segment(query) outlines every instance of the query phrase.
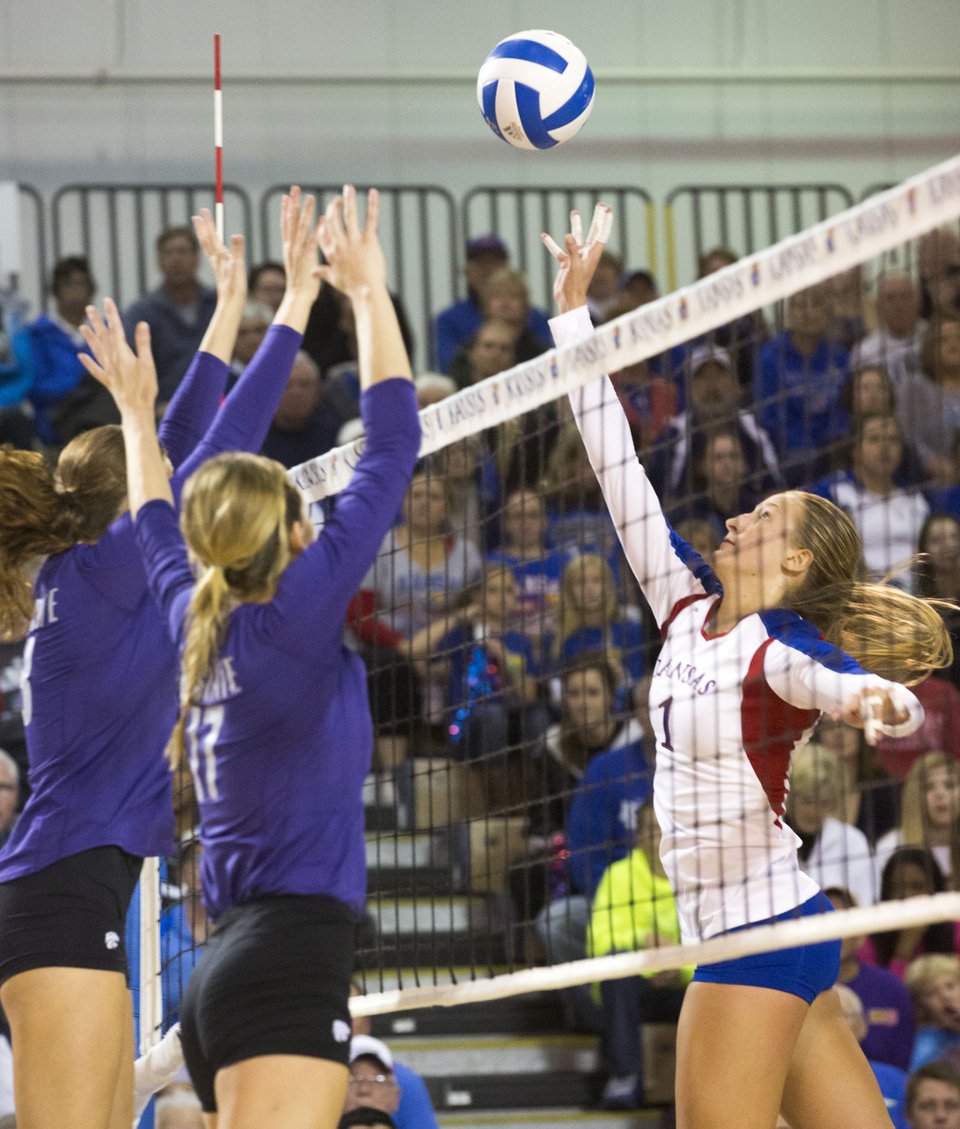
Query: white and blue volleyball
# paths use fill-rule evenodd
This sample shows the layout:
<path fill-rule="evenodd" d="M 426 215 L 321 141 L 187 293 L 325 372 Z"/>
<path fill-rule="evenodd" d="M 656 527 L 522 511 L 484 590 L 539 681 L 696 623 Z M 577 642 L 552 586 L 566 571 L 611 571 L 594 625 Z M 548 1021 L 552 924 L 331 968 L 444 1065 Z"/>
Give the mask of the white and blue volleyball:
<path fill-rule="evenodd" d="M 548 30 L 529 30 L 505 38 L 491 51 L 478 73 L 477 96 L 483 116 L 494 133 L 514 147 L 522 149 L 548 149 L 568 140 L 580 130 L 591 113 L 594 99 L 594 76 L 583 53 L 566 37 Z"/>

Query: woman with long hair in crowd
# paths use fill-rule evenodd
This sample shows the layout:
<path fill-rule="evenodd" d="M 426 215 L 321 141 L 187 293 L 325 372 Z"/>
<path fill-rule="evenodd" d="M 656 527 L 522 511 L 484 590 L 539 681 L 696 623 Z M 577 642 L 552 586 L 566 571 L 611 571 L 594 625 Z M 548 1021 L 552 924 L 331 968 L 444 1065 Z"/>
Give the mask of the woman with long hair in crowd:
<path fill-rule="evenodd" d="M 357 926 L 365 901 L 363 781 L 370 767 L 373 735 L 363 662 L 342 645 L 343 620 L 351 597 L 394 520 L 417 458 L 420 430 L 410 365 L 386 284 L 386 267 L 376 231 L 379 196 L 370 192 L 365 226 L 359 224 L 356 192 L 349 187 L 331 202 L 318 229 L 326 264 L 317 272 L 351 299 L 356 319 L 366 443 L 364 455 L 319 537 L 315 541 L 300 498 L 281 465 L 258 456 L 229 453 L 209 461 L 187 483 L 179 526 L 151 422 L 156 383 L 147 334 L 139 330 L 135 357 L 116 333 L 99 325 L 100 375 L 116 398 L 124 423 L 131 510 L 149 581 L 170 634 L 182 647 L 181 709 L 170 743 L 171 758 L 191 760 L 199 805 L 203 902 L 217 928 L 192 976 L 181 1007 L 184 1056 L 205 1113 L 223 1129 L 282 1125 L 295 1129 L 333 1129 L 342 1111 L 347 1086 L 350 1027 L 348 1000 Z"/>
<path fill-rule="evenodd" d="M 949 661 L 950 644 L 936 609 L 902 591 L 861 581 L 861 541 L 847 515 L 824 499 L 791 491 L 775 494 L 750 513 L 731 518 L 711 571 L 673 532 L 634 452 L 630 431 L 609 378 L 603 377 L 571 395 L 573 411 L 627 555 L 664 637 L 648 700 L 658 743 L 654 801 L 662 831 L 661 858 L 675 890 L 683 940 L 693 942 L 767 922 L 827 912 L 831 904 L 798 866 L 797 838 L 782 819 L 790 754 L 808 736 L 822 711 L 890 734 L 917 728 L 923 711 L 905 685 Z M 889 1129 L 889 1116 L 872 1072 L 843 1018 L 833 986 L 840 966 L 838 940 L 699 966 L 684 1000 L 678 1031 L 676 1081 L 677 1123 L 680 1129 L 769 1129 L 780 1110 L 794 1127 Z M 562 249 L 544 236 L 559 265 L 554 291 L 562 315 L 550 323 L 558 346 L 571 345 L 592 332 L 584 301 L 610 211 L 600 205 L 585 246 L 571 233 Z"/>
<path fill-rule="evenodd" d="M 18 1122 L 29 1129 L 68 1121 L 79 1129 L 128 1129 L 133 1117 L 133 1026 L 123 941 L 126 911 L 144 857 L 170 853 L 174 846 L 170 772 L 162 753 L 176 717 L 176 649 L 167 637 L 140 558 L 128 507 L 125 440 L 118 426 L 106 426 L 80 434 L 63 449 L 54 472 L 34 452 L 0 450 L 0 629 L 11 630 L 31 619 L 24 655 L 23 699 L 32 793 L 0 860 L 0 996 L 17 1048 L 14 1071 Z M 311 237 L 312 202 L 302 209 L 296 189 L 283 205 L 285 252 L 291 284 L 263 350 L 218 412 L 245 295 L 243 244 L 238 236 L 229 251 L 218 242 L 209 212 L 195 223 L 217 279 L 218 305 L 198 355 L 166 411 L 160 434 L 176 471 L 167 489 L 178 495 L 191 470 L 219 450 L 259 448 L 280 395 L 316 290 L 316 249 Z M 115 333 L 122 333 L 119 312 L 111 302 L 108 313 Z"/>

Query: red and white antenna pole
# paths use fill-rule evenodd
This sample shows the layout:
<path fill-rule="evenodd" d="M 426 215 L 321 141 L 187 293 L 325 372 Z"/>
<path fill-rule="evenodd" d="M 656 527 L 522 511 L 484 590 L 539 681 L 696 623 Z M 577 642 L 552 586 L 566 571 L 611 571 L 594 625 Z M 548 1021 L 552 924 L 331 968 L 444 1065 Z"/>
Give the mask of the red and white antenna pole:
<path fill-rule="evenodd" d="M 215 79 L 214 102 L 215 150 L 215 222 L 218 239 L 223 243 L 224 235 L 222 156 L 223 137 L 222 132 L 222 103 L 220 37 L 219 33 L 214 33 L 214 65 Z"/>

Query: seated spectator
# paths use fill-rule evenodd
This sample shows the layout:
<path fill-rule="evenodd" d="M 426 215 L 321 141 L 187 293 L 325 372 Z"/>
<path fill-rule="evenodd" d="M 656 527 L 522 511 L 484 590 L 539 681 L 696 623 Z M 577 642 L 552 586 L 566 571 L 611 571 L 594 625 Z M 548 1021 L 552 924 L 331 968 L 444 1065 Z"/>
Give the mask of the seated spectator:
<path fill-rule="evenodd" d="M 622 299 L 627 309 L 636 309 L 653 301 L 659 296 L 659 289 L 655 276 L 648 270 L 640 268 L 626 271 L 620 281 L 620 288 Z"/>
<path fill-rule="evenodd" d="M 960 313 L 931 320 L 926 326 L 920 350 L 919 370 L 906 375 L 898 392 L 899 414 L 903 421 L 904 433 L 916 447 L 930 478 L 936 487 L 945 488 L 956 483 L 955 446 L 960 420 Z"/>
<path fill-rule="evenodd" d="M 507 497 L 501 517 L 502 542 L 498 550 L 488 553 L 487 561 L 508 565 L 517 581 L 524 632 L 536 637 L 551 636 L 555 634 L 562 573 L 572 556 L 569 552 L 550 548 L 547 544 L 547 517 L 544 497 L 534 490 L 523 489 L 514 492 Z"/>
<path fill-rule="evenodd" d="M 436 1115 L 429 1093 L 421 1076 L 409 1066 L 398 1060 L 380 1039 L 372 1039 L 370 1043 L 361 1043 L 360 1048 L 368 1047 L 373 1049 L 376 1057 L 385 1051 L 391 1056 L 393 1073 L 400 1092 L 399 1104 L 394 1115 L 396 1129 L 438 1129 Z M 351 1025 L 354 1038 L 371 1036 L 372 1026 L 370 1018 L 365 1016 L 352 1016 Z M 363 994 L 355 979 L 351 983 L 350 998 Z M 380 1043 L 379 1047 L 373 1047 L 373 1043 Z M 373 1122 L 374 1127 L 381 1122 Z"/>
<path fill-rule="evenodd" d="M 841 887 L 850 891 L 860 905 L 873 905 L 875 898 L 872 853 L 866 838 L 861 831 L 842 820 L 844 801 L 844 779 L 839 760 L 832 751 L 823 746 L 808 743 L 793 754 L 785 820 L 802 841 L 798 853 L 801 869 L 822 887 Z"/>
<path fill-rule="evenodd" d="M 648 464 L 650 479 L 667 508 L 705 490 L 702 463 L 707 436 L 719 427 L 735 427 L 740 437 L 747 468 L 745 484 L 765 495 L 784 486 L 777 456 L 770 438 L 753 413 L 740 407 L 742 393 L 729 353 L 718 347 L 698 347 L 690 353 L 687 383 L 687 407 L 655 441 Z"/>
<path fill-rule="evenodd" d="M 461 592 L 478 580 L 483 562 L 477 547 L 450 529 L 449 502 L 443 481 L 424 463 L 415 472 L 403 503 L 402 520 L 389 534 L 350 606 L 348 624 L 369 671 L 371 706 L 375 724 L 378 764 L 386 771 L 407 758 L 411 720 L 424 720 L 419 679 L 409 659 L 409 641 L 432 622 L 454 608 Z"/>
<path fill-rule="evenodd" d="M 923 706 L 924 718 L 920 728 L 910 736 L 897 738 L 882 736 L 876 747 L 878 759 L 887 773 L 896 778 L 903 778 L 919 755 L 933 749 L 943 749 L 960 762 L 960 691 L 942 676 L 931 676 L 911 688 Z"/>
<path fill-rule="evenodd" d="M 921 236 L 918 242 L 918 266 L 921 294 L 921 315 L 925 318 L 960 313 L 960 235 L 954 227 L 943 227 L 928 232 Z"/>
<path fill-rule="evenodd" d="M 672 380 L 653 372 L 650 360 L 644 360 L 624 367 L 610 375 L 631 429 L 637 451 L 642 451 L 653 443 L 664 431 L 677 414 L 679 404 L 676 385 Z M 619 304 L 611 308 L 606 320 L 610 321 L 634 309 L 633 305 L 622 300 Z"/>
<path fill-rule="evenodd" d="M 708 522 L 697 519 L 682 519 L 675 524 L 675 531 L 680 538 L 685 541 L 706 564 L 712 569 L 713 555 L 720 542 L 717 538 L 712 525 Z"/>
<path fill-rule="evenodd" d="M 485 317 L 482 308 L 480 295 L 484 284 L 491 275 L 507 266 L 509 257 L 506 246 L 498 236 L 491 234 L 468 239 L 463 271 L 467 286 L 467 298 L 446 308 L 435 319 L 430 362 L 441 372 L 449 372 L 451 363 L 458 352 L 474 337 Z M 531 307 L 525 328 L 538 338 L 547 342 L 551 340 L 547 313 Z"/>
<path fill-rule="evenodd" d="M 552 335 L 544 337 L 528 328 L 531 312 L 528 287 L 523 273 L 504 267 L 485 278 L 480 294 L 480 306 L 484 323 L 494 319 L 509 326 L 513 335 L 514 364 L 533 359 L 548 350 Z M 471 375 L 475 372 L 470 355 L 473 344 L 463 344 L 446 369 L 462 389 L 472 383 Z"/>
<path fill-rule="evenodd" d="M 762 311 L 758 310 L 744 315 L 688 343 L 687 350 L 701 346 L 714 346 L 724 349 L 729 353 L 741 387 L 747 390 L 751 389 L 757 354 L 769 335 Z M 739 257 L 734 250 L 724 247 L 715 247 L 702 254 L 698 262 L 698 279 L 703 279 L 739 261 Z"/>
<path fill-rule="evenodd" d="M 910 1070 L 915 1070 L 932 1062 L 948 1057 L 953 1061 L 957 1053 L 953 1048 L 960 1048 L 960 958 L 953 954 L 935 954 L 917 957 L 906 970 L 905 981 L 913 1000 L 918 1026 Z"/>
<path fill-rule="evenodd" d="M 715 544 L 719 544 L 727 534 L 727 520 L 740 514 L 752 512 L 761 499 L 760 494 L 744 483 L 747 467 L 739 432 L 734 428 L 722 428 L 709 434 L 704 447 L 701 474 L 706 484 L 703 493 L 692 496 L 688 501 L 672 508 L 668 515 L 672 524 L 688 520 L 698 520 L 710 525 Z"/>
<path fill-rule="evenodd" d="M 264 442 L 261 453 L 290 469 L 329 450 L 335 445 L 341 421 L 328 408 L 316 364 L 308 354 L 299 349 L 295 357 L 287 383 Z"/>
<path fill-rule="evenodd" d="M 615 527 L 604 502 L 600 486 L 587 455 L 575 423 L 569 421 L 562 425 L 548 460 L 543 488 L 547 504 L 548 522 L 548 541 L 557 549 L 570 552 L 585 551 L 597 553 L 614 566 L 616 574 L 620 573 L 621 550 Z"/>
<path fill-rule="evenodd" d="M 132 344 L 135 326 L 143 320 L 149 324 L 151 336 L 151 348 L 156 366 L 158 385 L 158 411 L 169 401 L 200 345 L 216 304 L 216 291 L 201 284 L 197 275 L 199 265 L 200 245 L 192 226 L 169 226 L 156 239 L 157 261 L 162 278 L 161 286 L 129 305 L 122 318 L 128 339 Z"/>
<path fill-rule="evenodd" d="M 448 614 L 427 625 L 409 641 L 409 656 L 418 661 L 431 661 L 431 679 L 446 675 L 445 710 L 449 750 L 454 756 L 471 761 L 501 759 L 514 749 L 523 753 L 544 735 L 550 720 L 549 707 L 541 700 L 535 642 L 520 629 L 517 587 L 512 571 L 507 566 L 486 564 L 477 590 L 462 610 Z"/>
<path fill-rule="evenodd" d="M 872 934 L 860 949 L 858 958 L 876 964 L 903 978 L 910 962 L 925 953 L 957 953 L 957 935 L 960 923 L 937 922 L 932 924 L 906 927 L 902 929 Z M 939 893 L 946 889 L 944 878 L 931 851 L 921 847 L 903 847 L 894 851 L 883 869 L 880 888 L 880 901 L 884 902 Z"/>
<path fill-rule="evenodd" d="M 960 519 L 952 512 L 937 512 L 936 499 L 931 499 L 932 512 L 924 523 L 919 535 L 917 549 L 921 557 L 915 570 L 917 593 L 922 596 L 951 602 L 946 605 L 940 604 L 938 608 L 946 623 L 953 645 L 953 658 L 951 666 L 942 670 L 942 677 L 949 680 L 956 687 L 960 686 Z M 960 488 L 954 488 L 959 496 Z"/>
<path fill-rule="evenodd" d="M 628 952 L 681 943 L 673 893 L 659 856 L 660 832 L 651 800 L 646 800 L 638 810 L 635 846 L 627 857 L 610 865 L 603 873 L 594 895 L 587 939 L 587 954 L 592 957 L 618 952 Z M 640 1026 L 653 1007 L 659 1019 L 678 1019 L 684 988 L 694 974 L 692 965 L 681 969 L 650 973 L 603 981 L 600 985 L 602 1005 L 602 1051 L 609 1075 L 600 1103 L 603 1109 L 638 1109 L 644 1104 L 645 1092 Z"/>
<path fill-rule="evenodd" d="M 266 260 L 251 267 L 248 273 L 248 295 L 250 300 L 267 306 L 271 310 L 270 321 L 279 307 L 286 289 L 286 271 L 282 262 L 270 260 Z"/>
<path fill-rule="evenodd" d="M 421 410 L 440 402 L 453 394 L 457 391 L 456 382 L 450 377 L 444 374 L 432 372 L 425 372 L 416 376 L 414 381 L 418 405 Z"/>
<path fill-rule="evenodd" d="M 623 261 L 618 255 L 606 248 L 601 255 L 587 290 L 587 307 L 594 325 L 598 325 L 609 319 L 610 312 L 620 301 L 621 295 L 619 283 L 623 273 Z"/>
<path fill-rule="evenodd" d="M 874 747 L 868 744 L 862 730 L 824 715 L 816 727 L 814 738 L 815 742 L 832 750 L 838 758 L 844 774 L 844 803 L 842 819 L 863 832 L 871 846 L 875 846 L 878 840 L 897 825 L 899 814 L 900 781 L 889 776 L 880 764 Z"/>
<path fill-rule="evenodd" d="M 401 1093 L 394 1072 L 394 1059 L 386 1044 L 370 1035 L 355 1035 L 351 1038 L 349 1057 L 349 1079 L 343 1113 L 349 1113 L 358 1108 L 376 1109 L 392 1117 L 398 1110 Z"/>
<path fill-rule="evenodd" d="M 332 287 L 323 283 L 317 299 L 313 305 L 303 338 L 302 347 L 316 362 L 324 380 L 337 365 L 356 361 L 357 354 L 352 310 L 347 299 Z M 405 347 L 409 355 L 413 355 L 415 341 L 400 295 L 391 292 L 391 298 L 398 320 Z"/>
<path fill-rule="evenodd" d="M 470 436 L 445 448 L 436 455 L 437 471 L 443 477 L 448 496 L 450 526 L 483 551 L 498 540 L 496 518 L 500 503 L 500 485 L 494 459 L 484 445 L 481 436 Z"/>
<path fill-rule="evenodd" d="M 35 410 L 35 427 L 41 441 L 51 447 L 65 443 L 58 426 L 58 412 L 69 409 L 71 395 L 83 381 L 86 372 L 78 358 L 78 352 L 89 352 L 78 328 L 86 321 L 86 310 L 93 298 L 96 286 L 87 260 L 79 256 L 69 256 L 56 263 L 53 269 L 50 288 L 55 307 L 53 314 L 43 314 L 25 326 L 13 339 L 13 349 L 28 384 L 28 397 Z"/>
<path fill-rule="evenodd" d="M 837 410 L 840 391 L 849 368 L 849 355 L 843 347 L 827 337 L 829 321 L 829 298 L 822 285 L 795 294 L 787 300 L 786 328 L 762 347 L 754 387 L 759 419 L 772 440 L 781 460 L 781 468 L 791 486 L 808 480 L 820 449 L 843 434 L 847 423 Z"/>
<path fill-rule="evenodd" d="M 887 1063 L 902 1070 L 909 1069 L 915 1035 L 914 1009 L 910 993 L 902 979 L 889 970 L 859 959 L 858 952 L 867 940 L 864 936 L 841 937 L 840 971 L 837 982 L 855 992 L 861 1002 L 867 1030 L 860 1043 L 868 1060 Z M 827 888 L 824 892 L 835 909 L 849 909 L 858 904 L 849 891 L 841 888 Z"/>
<path fill-rule="evenodd" d="M 908 440 L 900 414 L 897 410 L 898 400 L 896 389 L 886 369 L 878 365 L 864 365 L 852 370 L 843 386 L 840 397 L 840 408 L 850 421 L 850 428 L 847 435 L 822 452 L 818 465 L 823 467 L 823 475 L 848 468 L 852 461 L 855 430 L 858 421 L 869 415 L 896 415 L 901 430 L 903 455 L 894 475 L 895 483 L 901 487 L 914 487 L 926 484 L 929 476 L 926 466 L 917 448 Z"/>
<path fill-rule="evenodd" d="M 631 689 L 644 677 L 646 662 L 644 631 L 640 621 L 629 616 L 619 602 L 614 578 L 608 563 L 596 553 L 581 553 L 571 558 L 562 572 L 558 621 L 555 637 L 545 641 L 549 649 L 548 665 L 554 670 L 561 669 L 578 656 L 587 653 L 602 652 L 616 675 L 617 707 L 626 709 Z"/>
<path fill-rule="evenodd" d="M 626 857 L 635 841 L 637 810 L 652 793 L 653 738 L 636 717 L 616 711 L 615 678 L 605 655 L 593 652 L 571 661 L 562 674 L 561 721 L 547 731 L 538 789 L 530 803 L 530 830 L 537 835 L 563 830 L 568 844 L 563 885 L 537 914 L 535 928 L 551 963 L 561 963 L 584 958 L 592 900 L 606 865 Z M 588 988 L 566 991 L 563 996 L 581 1023 L 592 1029 L 599 1018 Z"/>
<path fill-rule="evenodd" d="M 264 302 L 249 300 L 244 307 L 237 333 L 237 337 L 230 369 L 230 387 L 236 381 L 250 362 L 261 344 L 272 321 L 275 311 Z"/>
<path fill-rule="evenodd" d="M 865 366 L 879 366 L 889 373 L 893 384 L 899 391 L 907 375 L 916 373 L 920 366 L 920 352 L 926 323 L 920 318 L 920 291 L 912 276 L 904 270 L 889 270 L 880 274 L 875 283 L 876 311 L 879 327 L 854 345 L 851 352 L 851 363 L 854 369 Z"/>
<path fill-rule="evenodd" d="M 19 361 L 12 347 L 13 340 L 17 338 L 23 326 L 28 306 L 16 293 L 0 285 L 0 444 L 8 443 L 15 447 L 28 450 L 32 449 L 37 439 L 31 411 L 26 399 L 30 383 L 30 375 Z"/>
<path fill-rule="evenodd" d="M 867 1053 L 867 1060 L 878 1084 L 894 1129 L 909 1129 L 905 1120 L 905 1101 L 907 1077 L 906 1070 L 882 1061 L 874 1061 Z M 836 990 L 841 1006 L 843 1016 L 855 1037 L 862 1048 L 868 1029 L 862 1002 L 855 992 L 842 984 L 837 984 Z"/>
<path fill-rule="evenodd" d="M 960 1129 L 960 1071 L 949 1062 L 929 1063 L 915 1072 L 908 1078 L 906 1094 L 906 1118 L 911 1129 Z"/>
<path fill-rule="evenodd" d="M 876 329 L 878 323 L 875 305 L 868 295 L 863 277 L 863 267 L 858 265 L 830 276 L 824 283 L 830 310 L 830 316 L 826 333 L 829 340 L 836 342 L 849 351 L 869 333 Z"/>
<path fill-rule="evenodd" d="M 955 886 L 954 877 L 960 875 L 960 763 L 943 751 L 931 751 L 920 756 L 911 767 L 903 783 L 900 823 L 877 843 L 875 862 L 878 878 L 893 852 L 903 846 L 925 847 L 932 853 L 948 886 Z"/>
<path fill-rule="evenodd" d="M 898 423 L 892 414 L 874 414 L 858 418 L 853 425 L 852 461 L 848 468 L 837 471 L 813 484 L 809 491 L 833 502 L 848 513 L 860 533 L 866 566 L 879 577 L 890 576 L 892 582 L 907 588 L 912 586 L 912 575 L 900 571 L 912 558 L 922 526 L 929 513 L 929 504 L 918 490 L 906 490 L 896 485 L 895 477 L 903 456 L 903 445 Z"/>

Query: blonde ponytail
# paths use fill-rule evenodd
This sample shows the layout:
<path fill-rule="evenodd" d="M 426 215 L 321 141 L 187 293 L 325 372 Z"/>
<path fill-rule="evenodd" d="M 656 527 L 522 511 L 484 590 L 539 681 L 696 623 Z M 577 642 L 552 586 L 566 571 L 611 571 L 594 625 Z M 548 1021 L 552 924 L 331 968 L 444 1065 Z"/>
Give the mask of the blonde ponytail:
<path fill-rule="evenodd" d="M 181 526 L 187 545 L 202 569 L 188 608 L 182 664 L 180 712 L 167 749 L 172 768 L 177 768 L 185 752 L 187 719 L 191 708 L 202 701 L 204 684 L 213 671 L 227 635 L 231 611 L 240 602 L 269 599 L 291 557 L 289 531 L 303 516 L 301 497 L 287 479 L 283 466 L 271 460 L 249 454 L 229 453 L 208 460 L 188 481 L 182 499 Z"/>

